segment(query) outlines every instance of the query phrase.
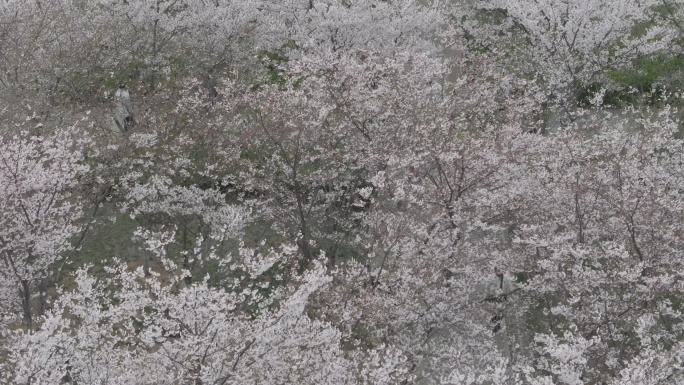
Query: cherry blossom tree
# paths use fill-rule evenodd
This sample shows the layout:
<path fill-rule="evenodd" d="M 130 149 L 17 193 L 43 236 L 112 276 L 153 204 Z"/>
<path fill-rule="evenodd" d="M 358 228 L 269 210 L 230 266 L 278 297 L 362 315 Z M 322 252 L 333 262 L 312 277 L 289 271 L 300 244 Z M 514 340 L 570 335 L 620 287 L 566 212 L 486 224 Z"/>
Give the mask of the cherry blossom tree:
<path fill-rule="evenodd" d="M 274 36 L 286 42 L 290 40 L 296 45 L 313 46 L 320 50 L 336 52 L 379 52 L 424 51 L 433 49 L 431 41 L 434 31 L 440 24 L 443 18 L 442 13 L 438 11 L 438 4 L 408 0 L 388 2 L 374 0 L 357 2 L 322 0 L 293 0 L 284 2 L 264 1 L 262 14 L 270 15 L 277 23 L 263 26 L 268 29 L 267 36 Z"/>
<path fill-rule="evenodd" d="M 487 246 L 473 239 L 481 226 L 491 231 L 506 227 L 509 199 L 486 190 L 504 187 L 519 175 L 506 175 L 517 153 L 525 150 L 523 120 L 535 106 L 537 93 L 526 82 L 504 79 L 501 86 L 484 77 L 473 81 L 466 75 L 455 85 L 446 80 L 452 69 L 426 55 L 408 53 L 391 57 L 380 55 L 360 59 L 333 53 L 317 58 L 313 54 L 290 62 L 282 69 L 291 79 L 283 85 L 265 87 L 254 92 L 239 91 L 247 96 L 220 105 L 237 118 L 233 138 L 243 135 L 241 176 L 236 183 L 254 185 L 264 196 L 251 200 L 256 215 L 283 229 L 283 238 L 296 239 L 303 260 L 309 260 L 325 249 L 331 266 L 341 266 L 334 289 L 320 295 L 330 319 L 354 339 L 372 346 L 385 342 L 394 344 L 408 354 L 415 375 L 433 376 L 461 376 L 439 366 L 450 359 L 454 366 L 479 368 L 481 379 L 506 377 L 500 371 L 507 363 L 491 339 L 491 310 L 471 298 L 476 286 L 489 280 L 499 259 L 486 260 Z M 477 70 L 497 77 L 495 61 L 482 60 Z M 522 92 L 527 85 L 529 97 L 518 103 L 506 96 Z M 351 201 L 364 198 L 364 202 L 355 213 Z M 446 287 L 443 277 L 447 271 L 454 282 Z M 469 355 L 459 351 L 453 346 L 470 346 Z M 440 330 L 448 330 L 449 338 L 438 337 Z M 495 119 L 507 122 L 504 128 L 496 126 Z M 343 254 L 340 249 L 352 249 L 354 254 Z M 269 149 L 260 155 L 255 149 Z"/>
<path fill-rule="evenodd" d="M 537 175 L 538 182 L 526 181 L 527 195 L 534 199 L 524 212 L 530 214 L 535 211 L 531 205 L 541 208 L 538 218 L 516 231 L 516 242 L 526 246 L 528 255 L 536 255 L 537 266 L 529 287 L 541 295 L 547 305 L 548 333 L 558 330 L 559 322 L 564 324 L 569 334 L 564 337 L 545 336 L 542 340 L 548 352 L 578 343 L 585 347 L 576 353 L 581 358 L 572 369 L 574 378 L 596 381 L 609 379 L 639 357 L 648 345 L 638 342 L 641 324 L 652 317 L 661 321 L 652 325 L 650 337 L 661 340 L 662 355 L 669 356 L 672 336 L 656 333 L 656 328 L 671 329 L 678 322 L 669 309 L 668 296 L 680 292 L 673 273 L 679 270 L 678 259 L 681 237 L 670 229 L 679 221 L 681 202 L 680 186 L 682 182 L 680 168 L 681 141 L 673 138 L 676 126 L 664 116 L 641 119 L 642 127 L 632 131 L 625 127 L 602 126 L 598 121 L 595 135 L 571 130 L 552 138 L 552 142 L 539 147 L 546 149 L 556 146 L 547 156 L 538 153 L 524 163 L 539 165 L 531 175 Z M 542 198 L 550 204 L 546 207 L 539 204 Z M 571 368 L 564 367 L 566 375 Z"/>
<path fill-rule="evenodd" d="M 237 384 L 246 382 L 261 383 L 337 383 L 346 384 L 369 383 L 396 383 L 405 371 L 402 356 L 390 349 L 372 351 L 342 350 L 340 332 L 328 323 L 315 317 L 308 308 L 308 296 L 330 283 L 323 264 L 318 263 L 302 277 L 289 277 L 289 286 L 277 288 L 267 297 L 257 294 L 257 287 L 241 287 L 238 281 L 221 289 L 209 287 L 206 282 L 196 282 L 189 286 L 177 286 L 182 280 L 173 280 L 165 287 L 154 277 L 145 277 L 142 268 L 132 272 L 124 265 L 112 270 L 112 277 L 101 281 L 81 269 L 77 276 L 78 287 L 72 292 L 63 292 L 53 311 L 47 316 L 40 331 L 33 334 L 15 333 L 8 338 L 14 346 L 5 373 L 17 383 L 72 381 L 79 383 L 146 383 L 169 384 L 181 382 Z M 244 268 L 257 275 L 269 267 L 258 262 Z"/>
<path fill-rule="evenodd" d="M 40 296 L 39 304 L 41 314 L 45 309 L 45 291 L 44 280 L 51 274 L 49 269 L 62 253 L 71 248 L 70 238 L 80 230 L 77 221 L 83 213 L 78 188 L 80 178 L 88 169 L 83 160 L 83 149 L 90 144 L 86 136 L 82 136 L 84 131 L 74 126 L 64 132 L 52 137 L 31 137 L 26 132 L 0 141 L 0 199 L 3 221 L 0 238 L 0 251 L 3 261 L 0 272 L 3 278 L 3 298 L 7 299 L 3 306 L 17 303 L 8 299 L 15 295 L 20 296 L 23 315 L 23 325 L 30 330 L 33 326 L 34 308 L 34 293 Z M 17 310 L 11 307 L 2 310 L 11 314 Z"/>
<path fill-rule="evenodd" d="M 6 54 L 0 83 L 8 89 L 28 91 L 8 100 L 0 146 L 0 254 L 2 259 L 0 374 L 14 383 L 251 383 L 382 384 L 441 383 L 572 384 L 681 382 L 681 284 L 683 149 L 672 110 L 613 112 L 601 109 L 601 93 L 594 96 L 596 115 L 562 123 L 556 133 L 544 130 L 543 114 L 548 107 L 564 109 L 574 118 L 579 92 L 596 81 L 606 86 L 606 69 L 629 67 L 633 59 L 663 51 L 673 35 L 656 2 L 478 2 L 463 12 L 435 3 L 407 1 L 284 1 L 222 2 L 100 0 L 96 2 L 3 3 L 1 42 Z M 105 99 L 111 83 L 127 79 L 136 108 L 136 127 L 129 135 L 113 136 L 94 121 L 71 127 L 55 123 Z M 95 226 L 105 233 L 112 223 L 124 226 L 126 255 L 111 259 L 83 247 Z M 67 259 L 80 269 L 61 269 Z M 41 117 L 48 109 L 54 121 Z"/>
<path fill-rule="evenodd" d="M 476 2 L 474 13 L 467 14 L 456 12 L 455 16 L 468 39 L 497 50 L 505 60 L 514 63 L 515 70 L 531 79 L 537 77 L 546 85 L 548 102 L 556 104 L 571 112 L 575 109 L 580 91 L 591 84 L 607 82 L 606 73 L 608 69 L 623 68 L 630 65 L 633 59 L 664 51 L 673 37 L 669 24 L 655 10 L 660 1 L 556 1 L 514 2 L 497 0 Z M 509 47 L 502 51 L 500 42 Z"/>

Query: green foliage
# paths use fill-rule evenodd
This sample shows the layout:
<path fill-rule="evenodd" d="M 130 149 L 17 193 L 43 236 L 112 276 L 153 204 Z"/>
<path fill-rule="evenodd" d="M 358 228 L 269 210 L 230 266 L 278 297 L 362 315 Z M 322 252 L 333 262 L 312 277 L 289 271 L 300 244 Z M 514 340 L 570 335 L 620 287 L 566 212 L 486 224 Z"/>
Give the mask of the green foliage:
<path fill-rule="evenodd" d="M 515 279 L 516 283 L 523 284 L 525 284 L 531 279 L 534 274 L 531 272 L 520 271 L 515 273 Z"/>
<path fill-rule="evenodd" d="M 647 21 L 638 23 L 633 27 L 631 33 L 631 37 L 637 38 L 645 36 L 648 32 L 649 29 L 653 27 L 657 24 L 655 21 L 651 20 L 652 21 Z"/>
<path fill-rule="evenodd" d="M 287 72 L 285 67 L 289 60 L 287 53 L 290 49 L 296 48 L 295 44 L 287 43 L 280 47 L 269 51 L 265 50 L 260 51 L 257 55 L 257 59 L 261 62 L 262 70 L 266 73 L 259 74 L 257 79 L 253 84 L 251 88 L 255 92 L 265 85 L 275 85 L 282 88 L 289 84 L 296 89 L 302 86 L 304 78 L 293 78 Z"/>
<path fill-rule="evenodd" d="M 604 104 L 613 107 L 625 107 L 644 103 L 648 105 L 658 105 L 661 101 L 663 94 L 667 92 L 674 92 L 681 88 L 682 83 L 674 80 L 679 78 L 684 67 L 684 57 L 663 54 L 640 58 L 633 61 L 632 66 L 625 68 L 607 70 L 606 76 L 613 83 L 608 88 L 605 84 L 597 82 L 583 86 L 578 93 L 577 99 L 580 106 L 589 107 L 595 94 L 603 88 L 607 88 L 603 100 Z"/>
<path fill-rule="evenodd" d="M 604 105 L 615 107 L 622 107 L 634 104 L 638 102 L 637 96 L 634 92 L 630 92 L 628 88 L 623 88 L 616 90 L 606 90 L 604 96 L 603 101 Z M 604 86 L 602 83 L 593 83 L 580 89 L 577 99 L 578 99 L 578 104 L 583 107 L 591 107 L 591 101 L 596 93 L 600 91 Z"/>
<path fill-rule="evenodd" d="M 259 149 L 254 147 L 250 147 L 242 150 L 240 154 L 240 159 L 254 161 L 261 159 L 262 155 L 263 155 L 261 150 L 260 152 Z"/>
<path fill-rule="evenodd" d="M 642 93 L 652 92 L 659 81 L 670 78 L 680 73 L 684 65 L 684 58 L 680 56 L 673 56 L 665 54 L 660 54 L 635 60 L 631 68 L 620 69 L 608 71 L 608 75 L 609 79 L 622 86 L 628 88 L 633 88 Z"/>
<path fill-rule="evenodd" d="M 252 87 L 253 90 L 257 90 L 264 85 L 276 85 L 280 87 L 284 86 L 288 82 L 288 77 L 283 67 L 289 60 L 285 52 L 286 47 L 285 46 L 281 48 L 268 51 L 265 50 L 260 52 L 257 57 L 261 62 L 265 70 L 265 76 Z"/>

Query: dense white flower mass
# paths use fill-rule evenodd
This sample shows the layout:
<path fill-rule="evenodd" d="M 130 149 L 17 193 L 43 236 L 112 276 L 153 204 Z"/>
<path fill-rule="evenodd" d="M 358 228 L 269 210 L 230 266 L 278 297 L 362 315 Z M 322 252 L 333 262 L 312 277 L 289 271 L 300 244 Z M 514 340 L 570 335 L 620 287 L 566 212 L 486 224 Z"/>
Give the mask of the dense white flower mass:
<path fill-rule="evenodd" d="M 683 382 L 684 132 L 681 125 L 683 0 L 482 0 L 459 2 L 400 0 L 126 0 L 1 1 L 0 7 L 0 384 L 316 384 L 501 384 L 520 385 L 677 384 Z"/>

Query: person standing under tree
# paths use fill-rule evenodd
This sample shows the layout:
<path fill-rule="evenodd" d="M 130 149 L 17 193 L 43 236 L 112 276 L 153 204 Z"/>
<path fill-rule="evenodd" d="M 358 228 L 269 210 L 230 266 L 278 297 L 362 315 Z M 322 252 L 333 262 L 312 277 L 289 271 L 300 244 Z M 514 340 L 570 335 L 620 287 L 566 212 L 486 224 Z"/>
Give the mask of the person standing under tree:
<path fill-rule="evenodd" d="M 130 95 L 125 84 L 120 84 L 118 89 L 115 94 L 115 107 L 113 120 L 116 125 L 116 127 L 120 133 L 127 133 L 135 126 L 135 120 L 131 102 Z"/>

